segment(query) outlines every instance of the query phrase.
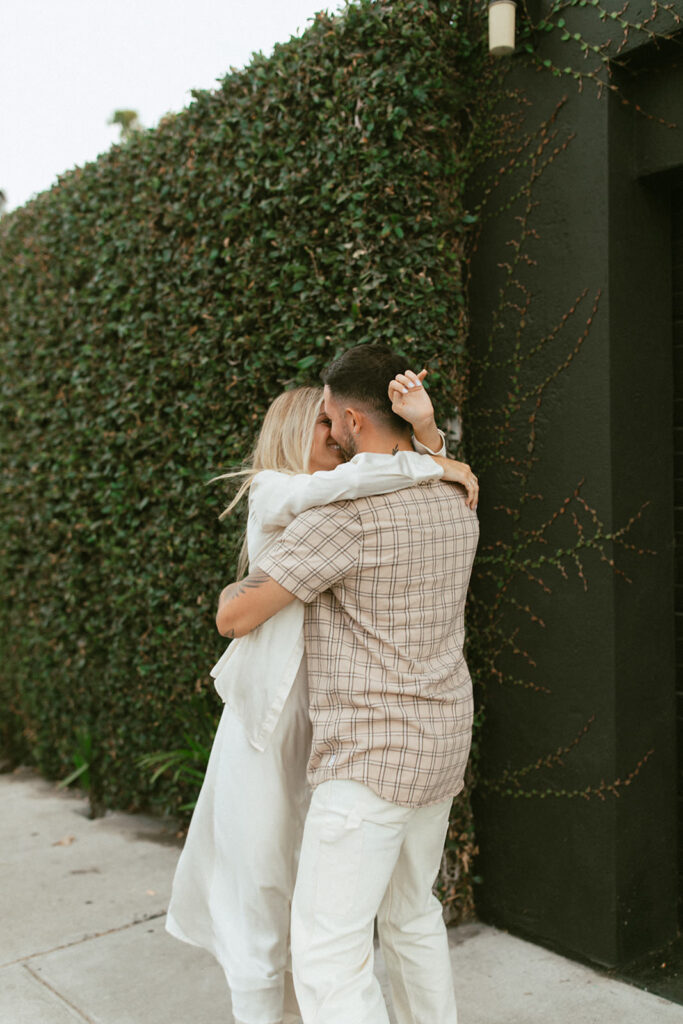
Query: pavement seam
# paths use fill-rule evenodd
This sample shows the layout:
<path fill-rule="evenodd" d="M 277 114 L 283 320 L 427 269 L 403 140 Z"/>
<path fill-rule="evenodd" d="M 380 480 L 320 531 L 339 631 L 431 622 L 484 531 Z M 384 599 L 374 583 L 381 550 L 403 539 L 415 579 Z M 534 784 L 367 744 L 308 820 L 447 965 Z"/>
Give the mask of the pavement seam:
<path fill-rule="evenodd" d="M 22 965 L 33 978 L 49 990 L 55 996 L 72 1010 L 79 1015 L 86 1024 L 95 1024 L 92 1018 L 88 1016 L 48 982 L 33 970 L 31 966 L 27 964 Z"/>
<path fill-rule="evenodd" d="M 151 914 L 123 925 L 104 931 L 92 934 L 65 944 L 18 958 L 12 961 L 0 964 L 0 970 L 17 965 L 23 965 L 28 966 L 27 962 L 40 957 L 48 956 L 54 953 L 77 946 L 89 941 L 120 932 L 131 928 L 166 916 L 166 910 L 157 913 Z"/>

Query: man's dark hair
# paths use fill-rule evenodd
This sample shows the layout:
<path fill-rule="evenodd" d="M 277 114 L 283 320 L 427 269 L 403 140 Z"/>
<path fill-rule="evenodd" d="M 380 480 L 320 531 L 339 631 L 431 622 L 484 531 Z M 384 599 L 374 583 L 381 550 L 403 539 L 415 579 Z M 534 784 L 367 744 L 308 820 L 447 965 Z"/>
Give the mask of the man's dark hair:
<path fill-rule="evenodd" d="M 324 384 L 328 385 L 335 399 L 356 402 L 364 407 L 387 427 L 402 433 L 408 433 L 411 427 L 405 420 L 393 412 L 388 395 L 389 382 L 398 374 L 406 371 L 405 357 L 401 356 L 386 346 L 365 343 L 348 350 L 330 364 L 321 375 Z"/>

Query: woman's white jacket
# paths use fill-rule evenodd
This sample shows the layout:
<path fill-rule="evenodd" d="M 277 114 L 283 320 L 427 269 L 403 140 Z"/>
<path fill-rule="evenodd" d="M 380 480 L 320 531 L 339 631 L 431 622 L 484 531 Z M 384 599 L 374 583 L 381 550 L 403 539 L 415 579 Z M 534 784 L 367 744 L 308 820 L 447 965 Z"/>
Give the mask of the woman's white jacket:
<path fill-rule="evenodd" d="M 257 567 L 259 558 L 278 541 L 287 525 L 305 509 L 338 501 L 391 492 L 442 477 L 442 470 L 434 460 L 422 454 L 402 451 L 396 454 L 362 453 L 331 471 L 292 475 L 273 471 L 263 471 L 255 477 L 250 487 L 247 537 L 250 571 Z M 296 600 L 246 636 L 233 640 L 211 671 L 217 692 L 243 724 L 250 743 L 258 750 L 264 750 L 275 727 L 302 661 L 304 650 L 303 624 L 304 604 Z M 415 441 L 417 450 L 427 451 Z"/>

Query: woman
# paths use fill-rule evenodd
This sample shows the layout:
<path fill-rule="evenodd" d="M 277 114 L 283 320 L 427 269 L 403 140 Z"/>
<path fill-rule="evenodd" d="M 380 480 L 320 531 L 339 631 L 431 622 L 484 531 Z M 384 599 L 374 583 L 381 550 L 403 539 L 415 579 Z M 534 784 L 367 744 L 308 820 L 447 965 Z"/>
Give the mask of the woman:
<path fill-rule="evenodd" d="M 290 904 L 295 882 L 299 847 L 309 798 L 305 772 L 311 743 L 303 638 L 303 603 L 295 601 L 242 639 L 234 640 L 212 671 L 217 689 L 226 704 L 215 738 L 205 779 L 175 876 L 166 927 L 176 937 L 209 950 L 223 966 L 231 992 L 235 1021 L 244 1024 L 288 1024 L 299 1019 L 287 969 Z M 476 501 L 472 474 L 464 464 L 407 451 L 391 455 L 366 454 L 344 464 L 322 409 L 322 392 L 316 388 L 301 388 L 281 394 L 268 409 L 244 483 L 226 512 L 249 490 L 246 554 L 252 566 L 279 538 L 286 525 L 307 507 L 401 489 L 429 479 L 442 478 L 468 484 L 468 502 Z M 390 392 L 396 409 L 426 395 L 420 384 L 424 374 L 397 377 Z"/>

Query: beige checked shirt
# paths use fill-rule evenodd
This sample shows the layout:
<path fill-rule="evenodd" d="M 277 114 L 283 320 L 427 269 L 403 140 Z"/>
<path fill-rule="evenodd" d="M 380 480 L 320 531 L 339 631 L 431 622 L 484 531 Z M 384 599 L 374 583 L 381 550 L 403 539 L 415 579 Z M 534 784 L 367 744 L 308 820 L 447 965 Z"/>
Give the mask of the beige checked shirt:
<path fill-rule="evenodd" d="M 313 738 L 308 780 L 315 786 L 329 779 L 351 779 L 361 782 L 388 801 L 411 808 L 437 802 L 461 791 L 470 745 L 473 708 L 471 681 L 463 655 L 465 599 L 479 533 L 477 515 L 466 507 L 464 490 L 438 480 L 389 494 L 339 502 L 303 512 L 286 530 L 282 539 L 259 560 L 259 567 L 307 605 L 304 625 Z"/>

